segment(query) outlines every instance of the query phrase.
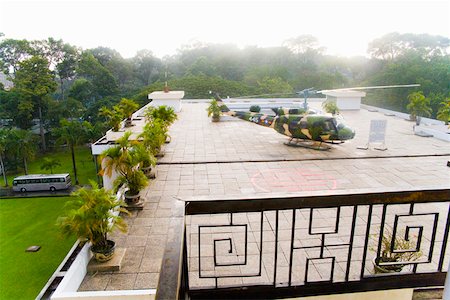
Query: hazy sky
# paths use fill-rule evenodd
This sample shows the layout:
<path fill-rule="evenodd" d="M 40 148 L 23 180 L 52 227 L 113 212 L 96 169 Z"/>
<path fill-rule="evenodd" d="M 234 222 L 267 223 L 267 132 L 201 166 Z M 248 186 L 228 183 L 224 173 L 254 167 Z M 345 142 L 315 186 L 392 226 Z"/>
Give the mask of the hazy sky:
<path fill-rule="evenodd" d="M 110 47 L 118 51 L 125 57 L 133 57 L 138 49 L 150 49 L 158 57 L 174 54 L 181 45 L 196 41 L 218 43 L 232 43 L 242 47 L 247 45 L 268 46 L 280 46 L 284 40 L 304 34 L 311 34 L 317 37 L 329 54 L 346 56 L 357 55 L 365 55 L 369 42 L 389 32 L 410 33 L 426 33 L 450 37 L 450 1 L 420 1 L 402 0 L 380 1 L 365 0 L 351 1 L 308 1 L 304 0 L 290 1 L 234 1 L 205 0 L 199 1 L 155 1 L 151 0 L 129 1 L 84 0 L 24 1 L 20 0 L 10 1 L 0 0 L 0 32 L 4 33 L 6 38 L 25 39 L 32 40 L 53 37 L 85 49 L 100 46 Z"/>

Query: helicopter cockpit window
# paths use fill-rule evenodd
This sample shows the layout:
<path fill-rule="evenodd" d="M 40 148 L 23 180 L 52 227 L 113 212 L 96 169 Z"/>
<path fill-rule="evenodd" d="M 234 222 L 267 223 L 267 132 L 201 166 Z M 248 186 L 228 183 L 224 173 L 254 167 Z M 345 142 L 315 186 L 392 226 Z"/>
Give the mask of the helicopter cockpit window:
<path fill-rule="evenodd" d="M 335 129 L 335 125 L 333 123 L 333 119 L 329 119 L 331 120 L 327 120 L 322 123 L 322 129 L 325 131 L 334 131 Z"/>

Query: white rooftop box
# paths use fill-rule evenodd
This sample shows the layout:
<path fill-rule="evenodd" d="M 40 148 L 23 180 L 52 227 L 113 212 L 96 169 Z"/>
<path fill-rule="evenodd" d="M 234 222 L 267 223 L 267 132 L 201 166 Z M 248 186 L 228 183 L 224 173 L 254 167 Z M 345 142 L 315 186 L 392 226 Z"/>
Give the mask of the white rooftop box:
<path fill-rule="evenodd" d="M 153 92 L 148 95 L 148 99 L 153 101 L 149 105 L 156 107 L 164 105 L 173 108 L 175 112 L 180 112 L 181 110 L 181 100 L 184 96 L 184 91 L 170 91 L 166 92 L 162 91 L 157 91 Z"/>

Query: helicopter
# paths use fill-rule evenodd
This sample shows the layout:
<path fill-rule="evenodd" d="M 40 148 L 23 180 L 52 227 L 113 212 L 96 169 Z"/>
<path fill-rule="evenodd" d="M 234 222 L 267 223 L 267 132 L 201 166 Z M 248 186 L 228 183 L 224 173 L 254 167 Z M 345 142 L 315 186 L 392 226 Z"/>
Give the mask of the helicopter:
<path fill-rule="evenodd" d="M 355 136 L 355 131 L 348 126 L 343 122 L 343 118 L 338 118 L 316 113 L 308 110 L 296 109 L 274 108 L 276 115 L 271 115 L 267 114 L 243 111 L 234 111 L 229 109 L 224 103 L 217 93 L 213 98 L 215 98 L 221 108 L 222 114 L 231 116 L 263 126 L 273 128 L 279 133 L 290 137 L 290 141 L 285 144 L 291 146 L 297 146 L 319 150 L 328 150 L 332 148 L 324 144 L 337 141 L 342 142 L 351 139 Z"/>
<path fill-rule="evenodd" d="M 362 87 L 339 89 L 317 91 L 312 88 L 305 89 L 295 94 L 304 95 L 304 100 L 303 107 L 297 108 L 282 108 L 284 107 L 272 108 L 275 115 L 266 114 L 247 111 L 242 111 L 230 110 L 223 102 L 218 93 L 210 92 L 214 97 L 221 109 L 222 114 L 231 116 L 263 126 L 272 128 L 279 133 L 290 138 L 286 145 L 302 147 L 317 150 L 328 150 L 332 148 L 326 144 L 342 143 L 355 137 L 355 130 L 346 125 L 342 116 L 339 115 L 335 116 L 326 115 L 309 108 L 307 102 L 308 97 L 313 94 L 331 91 L 356 90 L 369 89 L 407 87 L 415 87 L 419 84 L 412 84 L 410 85 L 376 86 L 370 87 Z"/>

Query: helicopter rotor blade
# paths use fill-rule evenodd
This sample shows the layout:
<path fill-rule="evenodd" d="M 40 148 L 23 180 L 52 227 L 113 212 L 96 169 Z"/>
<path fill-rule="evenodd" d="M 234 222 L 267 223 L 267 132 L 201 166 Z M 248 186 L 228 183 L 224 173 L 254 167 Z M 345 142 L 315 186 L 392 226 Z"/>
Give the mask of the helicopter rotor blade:
<path fill-rule="evenodd" d="M 295 93 L 274 93 L 272 94 L 266 94 L 254 95 L 250 95 L 238 97 L 230 97 L 230 99 L 237 99 L 250 98 L 254 97 L 269 96 L 276 96 L 291 95 L 295 95 Z"/>
<path fill-rule="evenodd" d="M 316 91 L 319 93 L 331 91 L 338 91 L 357 90 L 363 90 L 376 89 L 395 88 L 417 87 L 421 85 L 419 84 L 409 84 L 407 85 L 395 85 L 381 86 L 377 86 L 359 87 L 343 88 L 339 89 L 335 89 Z"/>

